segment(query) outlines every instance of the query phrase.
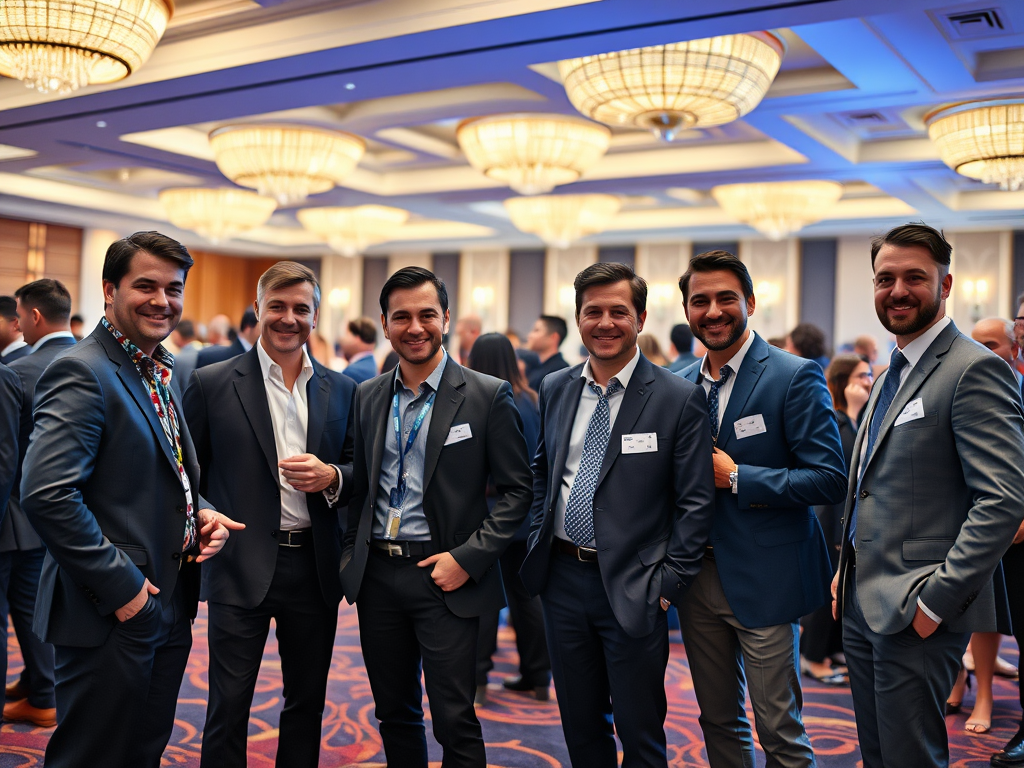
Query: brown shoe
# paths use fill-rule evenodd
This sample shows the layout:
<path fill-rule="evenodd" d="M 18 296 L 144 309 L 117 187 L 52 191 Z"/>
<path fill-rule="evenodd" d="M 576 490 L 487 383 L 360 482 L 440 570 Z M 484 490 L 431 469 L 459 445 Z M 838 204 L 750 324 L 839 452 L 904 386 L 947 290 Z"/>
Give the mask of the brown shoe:
<path fill-rule="evenodd" d="M 20 677 L 17 681 L 6 686 L 5 691 L 5 699 L 15 701 L 28 698 L 29 692 L 27 688 L 22 683 Z"/>
<path fill-rule="evenodd" d="M 56 726 L 56 708 L 42 709 L 31 706 L 27 699 L 6 703 L 3 710 L 3 717 L 5 721 L 14 722 L 29 722 L 40 727 L 49 728 Z"/>

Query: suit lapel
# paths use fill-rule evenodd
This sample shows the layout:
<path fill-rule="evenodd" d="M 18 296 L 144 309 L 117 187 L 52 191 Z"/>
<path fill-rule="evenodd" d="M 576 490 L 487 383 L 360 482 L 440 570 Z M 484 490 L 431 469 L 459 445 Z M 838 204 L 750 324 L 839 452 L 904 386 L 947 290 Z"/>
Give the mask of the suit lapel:
<path fill-rule="evenodd" d="M 389 387 L 393 387 L 395 374 L 393 371 L 390 375 L 381 377 L 377 387 L 372 392 L 367 410 L 371 428 L 372 440 L 371 467 L 369 476 L 371 492 L 371 497 L 375 497 L 380 481 L 380 474 L 391 413 L 391 393 Z"/>
<path fill-rule="evenodd" d="M 553 463 L 552 488 L 557 490 L 561 484 L 561 479 L 565 471 L 565 465 L 574 422 L 580 399 L 586 380 L 579 374 L 583 366 L 578 366 L 573 369 L 574 374 L 567 380 L 561 389 L 557 412 L 559 416 L 558 433 L 556 439 L 556 450 L 555 459 Z"/>
<path fill-rule="evenodd" d="M 736 374 L 736 379 L 724 414 L 721 421 L 717 446 L 723 450 L 730 441 L 734 431 L 728 426 L 735 422 L 744 408 L 765 368 L 769 355 L 768 344 L 756 335 Z"/>
<path fill-rule="evenodd" d="M 451 428 L 454 419 L 466 396 L 459 390 L 466 384 L 461 366 L 449 358 L 445 366 L 434 404 L 425 448 L 424 461 L 423 488 L 425 493 L 428 487 L 442 449 Z"/>
<path fill-rule="evenodd" d="M 623 399 L 611 431 L 609 440 L 596 486 L 600 486 L 621 451 L 621 437 L 632 429 L 649 399 L 655 378 L 652 364 L 641 353 L 638 363 L 623 394 Z"/>
<path fill-rule="evenodd" d="M 272 475 L 276 480 L 279 476 L 277 452 L 268 400 L 257 353 L 255 348 L 248 353 L 238 356 L 238 361 L 235 365 L 235 372 L 240 375 L 234 380 L 234 388 L 253 431 L 263 452 Z"/>
<path fill-rule="evenodd" d="M 314 455 L 318 452 L 320 445 L 330 398 L 330 383 L 326 376 L 326 371 L 320 363 L 313 361 L 314 372 L 307 384 L 307 435 L 306 452 Z"/>

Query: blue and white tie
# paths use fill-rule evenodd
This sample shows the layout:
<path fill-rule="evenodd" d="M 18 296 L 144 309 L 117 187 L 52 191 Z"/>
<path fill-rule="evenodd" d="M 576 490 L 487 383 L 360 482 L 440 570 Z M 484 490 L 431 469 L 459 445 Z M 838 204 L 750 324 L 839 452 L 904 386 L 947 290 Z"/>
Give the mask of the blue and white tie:
<path fill-rule="evenodd" d="M 570 490 L 565 513 L 565 532 L 577 546 L 585 546 L 595 538 L 593 515 L 593 499 L 610 436 L 610 413 L 609 398 L 623 388 L 617 379 L 611 379 L 606 391 L 602 392 L 600 386 L 592 382 L 587 384 L 598 398 L 598 403 L 588 425 L 579 467 Z"/>
<path fill-rule="evenodd" d="M 717 443 L 719 431 L 719 390 L 728 380 L 731 374 L 731 369 L 727 366 L 723 366 L 720 370 L 720 376 L 719 380 L 711 382 L 707 400 L 710 425 L 713 443 Z"/>

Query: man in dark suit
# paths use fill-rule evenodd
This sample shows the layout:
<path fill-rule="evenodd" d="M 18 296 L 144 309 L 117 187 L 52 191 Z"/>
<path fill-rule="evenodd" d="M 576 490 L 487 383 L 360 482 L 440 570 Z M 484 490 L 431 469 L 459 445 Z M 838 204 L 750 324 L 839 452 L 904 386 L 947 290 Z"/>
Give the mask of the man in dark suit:
<path fill-rule="evenodd" d="M 839 503 L 846 492 L 845 464 L 836 417 L 820 366 L 773 348 L 747 327 L 755 308 L 753 283 L 744 263 L 727 251 L 712 251 L 695 256 L 679 282 L 686 315 L 693 333 L 708 350 L 706 357 L 678 374 L 704 388 L 715 449 L 713 454 L 716 503 L 712 532 L 700 574 L 678 609 L 710 766 L 745 768 L 755 765 L 754 744 L 744 706 L 745 685 L 749 692 L 759 739 L 769 765 L 790 768 L 815 766 L 815 758 L 802 721 L 798 655 L 799 619 L 827 602 L 831 570 L 828 548 L 812 506 Z"/>
<path fill-rule="evenodd" d="M 0 516 L 6 509 L 18 468 L 18 433 L 23 396 L 18 375 L 0 362 L 0 506 Z M 7 665 L 6 652 L 0 659 L 0 671 L 6 677 Z M 3 629 L 6 637 L 6 621 L 3 621 Z"/>
<path fill-rule="evenodd" d="M 436 736 L 444 751 L 444 766 L 484 768 L 486 761 L 480 725 L 474 711 L 475 663 L 479 616 L 505 605 L 498 559 L 530 509 L 531 477 L 522 426 L 509 383 L 460 367 L 440 345 L 449 325 L 448 298 L 443 282 L 426 269 L 409 266 L 390 276 L 380 296 L 384 332 L 401 360 L 396 370 L 362 383 L 356 394 L 353 487 L 340 575 L 347 600 L 357 605 L 362 649 L 388 764 L 405 768 L 427 768 L 427 755 L 420 682 L 422 666 Z M 489 511 L 486 496 L 488 477 L 499 498 Z"/>
<path fill-rule="evenodd" d="M 160 343 L 180 319 L 186 274 L 193 262 L 184 246 L 158 233 L 143 231 L 110 245 L 102 269 L 105 315 L 91 335 L 54 360 L 39 379 L 35 396 L 34 427 L 23 466 L 21 506 L 47 548 L 36 604 L 34 632 L 55 647 L 57 726 L 46 747 L 45 764 L 52 767 L 99 765 L 121 768 L 157 768 L 173 727 L 176 700 L 191 644 L 190 621 L 197 611 L 198 562 L 217 553 L 231 529 L 243 527 L 205 506 L 196 493 L 200 472 L 181 409 L 169 388 L 173 360 Z"/>
<path fill-rule="evenodd" d="M 556 316 L 542 315 L 537 320 L 527 336 L 526 344 L 529 350 L 535 352 L 539 358 L 539 364 L 527 370 L 527 379 L 532 390 L 539 391 L 541 382 L 549 373 L 569 367 L 568 363 L 561 354 L 559 349 L 567 334 L 567 325 L 564 319 Z"/>
<path fill-rule="evenodd" d="M 17 635 L 24 662 L 24 669 L 18 681 L 7 688 L 7 698 L 11 699 L 4 707 L 4 719 L 8 721 L 26 721 L 42 727 L 51 727 L 56 724 L 54 688 L 54 659 L 52 646 L 39 640 L 32 631 L 34 611 L 45 548 L 20 507 L 20 474 L 33 425 L 32 410 L 36 382 L 53 359 L 76 343 L 69 324 L 72 298 L 65 286 L 54 279 L 41 279 L 22 286 L 16 292 L 20 326 L 33 353 L 12 363 L 11 369 L 20 376 L 23 400 L 18 442 L 18 475 L 0 531 L 0 611 L 4 625 L 9 611 Z"/>
<path fill-rule="evenodd" d="M 259 326 L 255 313 L 251 308 L 247 308 L 243 313 L 238 333 L 228 345 L 212 344 L 199 350 L 196 355 L 195 370 L 215 363 L 224 361 L 245 353 L 251 349 L 259 335 Z"/>
<path fill-rule="evenodd" d="M 347 323 L 340 342 L 342 351 L 347 363 L 344 373 L 358 384 L 375 377 L 378 373 L 374 352 L 377 341 L 377 333 L 376 322 L 366 317 L 361 317 Z"/>
<path fill-rule="evenodd" d="M 31 353 L 31 348 L 24 339 L 20 329 L 17 311 L 17 303 L 15 298 L 10 296 L 0 296 L 0 363 L 9 365 L 14 361 Z"/>
<path fill-rule="evenodd" d="M 196 370 L 184 396 L 185 413 L 192 432 L 202 476 L 200 491 L 221 511 L 247 524 L 247 532 L 232 538 L 218 558 L 203 568 L 201 599 L 209 601 L 210 694 L 200 764 L 214 768 L 246 765 L 246 743 L 249 711 L 272 618 L 275 622 L 285 688 L 276 765 L 314 767 L 318 764 L 322 717 L 341 592 L 338 576 L 341 532 L 335 504 L 342 489 L 351 490 L 338 465 L 351 473 L 352 441 L 349 426 L 355 383 L 310 358 L 304 346 L 318 319 L 320 288 L 313 272 L 296 262 L 279 261 L 259 279 L 256 305 L 260 334 L 253 349 L 233 359 Z"/>
<path fill-rule="evenodd" d="M 970 633 L 997 631 L 997 615 L 1007 615 L 1006 597 L 993 586 L 993 574 L 1024 518 L 1024 415 L 1015 379 L 1003 361 L 959 332 L 944 311 L 953 280 L 949 270 L 951 247 L 939 232 L 923 224 L 909 224 L 894 228 L 871 244 L 876 315 L 897 340 L 888 370 L 876 383 L 854 448 L 840 562 L 833 588 L 844 629 L 844 642 L 864 766 L 948 766 L 949 756 L 943 704 L 955 680 Z"/>
<path fill-rule="evenodd" d="M 613 724 L 623 746 L 623 765 L 667 766 L 664 677 L 669 654 L 666 610 L 680 601 L 699 570 L 713 510 L 711 444 L 704 397 L 699 388 L 648 362 L 635 343 L 646 318 L 646 284 L 626 265 L 602 262 L 584 269 L 576 278 L 576 321 L 590 357 L 586 363 L 548 375 L 540 388 L 542 430 L 534 466 L 533 520 L 527 556 L 520 573 L 527 590 L 541 596 L 555 685 L 569 756 L 575 768 L 613 768 L 618 764 Z"/>
<path fill-rule="evenodd" d="M 697 361 L 697 357 L 692 352 L 694 335 L 687 324 L 677 324 L 672 327 L 670 334 L 670 354 L 676 356 L 667 368 L 674 373 L 682 370 Z"/>

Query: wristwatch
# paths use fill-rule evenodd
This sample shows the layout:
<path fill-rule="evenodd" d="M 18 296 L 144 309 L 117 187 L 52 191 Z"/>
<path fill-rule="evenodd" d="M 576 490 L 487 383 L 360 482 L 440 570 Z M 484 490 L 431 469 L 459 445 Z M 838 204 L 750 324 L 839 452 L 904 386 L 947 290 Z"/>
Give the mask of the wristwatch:
<path fill-rule="evenodd" d="M 729 473 L 729 479 L 731 492 L 734 494 L 738 493 L 738 470 L 734 470 Z"/>

